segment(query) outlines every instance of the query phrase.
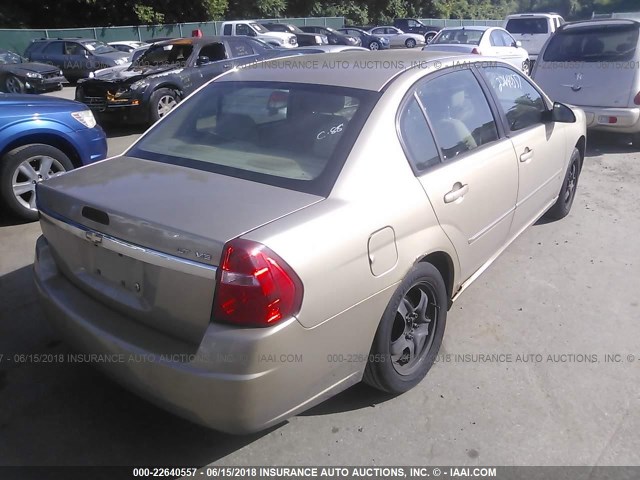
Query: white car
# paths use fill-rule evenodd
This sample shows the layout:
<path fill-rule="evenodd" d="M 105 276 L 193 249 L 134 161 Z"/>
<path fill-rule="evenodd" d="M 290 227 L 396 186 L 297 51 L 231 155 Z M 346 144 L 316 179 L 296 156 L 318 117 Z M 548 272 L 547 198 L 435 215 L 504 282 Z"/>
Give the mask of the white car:
<path fill-rule="evenodd" d="M 390 26 L 381 26 L 370 29 L 369 33 L 389 40 L 391 48 L 400 47 L 413 48 L 417 46 L 426 44 L 424 36 L 419 34 L 406 33 L 396 27 Z"/>
<path fill-rule="evenodd" d="M 528 53 L 505 29 L 498 27 L 475 26 L 467 27 L 452 27 L 442 29 L 431 42 L 422 50 L 435 51 L 452 51 L 490 56 L 499 58 L 508 62 L 528 75 L 531 67 Z"/>
<path fill-rule="evenodd" d="M 545 43 L 565 21 L 560 15 L 548 13 L 525 13 L 521 14 L 507 15 L 504 27 L 515 39 L 522 42 L 522 46 L 528 51 L 532 65 L 536 61 L 539 53 Z"/>
<path fill-rule="evenodd" d="M 141 47 L 148 46 L 149 44 L 145 42 L 139 41 L 114 41 L 107 44 L 118 50 L 123 52 L 130 53 L 137 49 Z"/>

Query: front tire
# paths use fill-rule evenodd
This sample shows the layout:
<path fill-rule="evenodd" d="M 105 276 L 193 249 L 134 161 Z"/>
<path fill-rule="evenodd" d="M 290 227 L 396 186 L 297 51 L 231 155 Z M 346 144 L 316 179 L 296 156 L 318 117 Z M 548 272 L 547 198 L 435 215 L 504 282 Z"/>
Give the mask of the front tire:
<path fill-rule="evenodd" d="M 42 144 L 32 144 L 19 147 L 7 153 L 0 161 L 0 197 L 7 208 L 14 214 L 23 219 L 31 221 L 37 220 L 38 216 L 36 205 L 36 184 L 59 175 L 73 169 L 73 164 L 66 154 L 53 146 Z"/>
<path fill-rule="evenodd" d="M 166 88 L 161 88 L 155 91 L 154 91 L 150 98 L 150 107 L 149 116 L 152 124 L 154 123 L 167 114 L 178 104 L 178 96 L 174 90 Z"/>
<path fill-rule="evenodd" d="M 566 217 L 570 211 L 574 200 L 581 168 L 581 158 L 580 151 L 576 148 L 574 148 L 557 201 L 544 215 L 545 218 L 556 220 Z"/>
<path fill-rule="evenodd" d="M 395 292 L 382 317 L 375 336 L 368 363 L 365 370 L 363 381 L 373 387 L 386 392 L 398 394 L 409 390 L 419 383 L 425 376 L 434 363 L 442 342 L 445 329 L 448 303 L 445 285 L 441 275 L 435 267 L 428 263 L 419 263 L 412 268 Z"/>
<path fill-rule="evenodd" d="M 4 88 L 6 92 L 16 94 L 21 94 L 26 93 L 26 88 L 24 82 L 18 77 L 14 75 L 9 74 L 5 79 L 4 84 Z"/>
<path fill-rule="evenodd" d="M 427 32 L 425 35 L 425 40 L 426 44 L 429 44 L 437 34 L 436 32 Z"/>
<path fill-rule="evenodd" d="M 406 40 L 405 43 L 406 48 L 413 48 L 416 46 L 416 42 L 414 39 L 410 38 Z"/>
<path fill-rule="evenodd" d="M 369 45 L 369 49 L 373 51 L 376 51 L 380 49 L 380 45 L 378 41 L 372 41 Z"/>

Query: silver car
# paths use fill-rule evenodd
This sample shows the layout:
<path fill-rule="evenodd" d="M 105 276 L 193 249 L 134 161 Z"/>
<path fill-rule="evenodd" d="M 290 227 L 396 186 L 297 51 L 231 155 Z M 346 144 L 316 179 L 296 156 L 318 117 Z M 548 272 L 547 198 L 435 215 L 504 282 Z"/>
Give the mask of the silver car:
<path fill-rule="evenodd" d="M 373 28 L 368 31 L 371 34 L 388 40 L 391 48 L 400 47 L 413 48 L 417 46 L 421 46 L 426 44 L 425 37 L 420 34 L 406 33 L 396 27 L 390 26 L 381 26 Z"/>
<path fill-rule="evenodd" d="M 453 51 L 495 57 L 506 61 L 528 75 L 530 71 L 529 53 L 522 47 L 520 42 L 515 40 L 505 29 L 497 27 L 479 26 L 471 26 L 469 27 L 450 27 L 442 29 L 423 50 Z"/>
<path fill-rule="evenodd" d="M 585 123 L 582 111 L 553 103 L 525 75 L 504 62 L 480 69 L 477 57 L 408 51 L 377 53 L 374 65 L 369 51 L 310 56 L 302 69 L 303 56 L 251 65 L 228 73 L 199 89 L 142 136 L 126 153 L 40 184 L 37 195 L 43 233 L 36 245 L 35 282 L 47 314 L 68 342 L 123 385 L 175 413 L 215 429 L 237 433 L 260 430 L 279 423 L 362 380 L 382 390 L 401 394 L 421 381 L 435 361 L 444 334 L 448 308 L 522 231 L 544 214 L 557 220 L 570 212 L 585 151 Z"/>
<path fill-rule="evenodd" d="M 532 73 L 535 79 L 554 100 L 580 106 L 585 111 L 588 129 L 631 134 L 635 146 L 640 148 L 640 21 L 617 19 L 613 20 L 596 20 L 564 24 L 543 47 Z"/>

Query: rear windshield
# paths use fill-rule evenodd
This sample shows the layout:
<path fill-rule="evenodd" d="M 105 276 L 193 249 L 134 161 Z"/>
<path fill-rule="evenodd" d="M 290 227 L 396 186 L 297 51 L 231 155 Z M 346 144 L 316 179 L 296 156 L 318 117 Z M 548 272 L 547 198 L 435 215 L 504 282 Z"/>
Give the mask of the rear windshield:
<path fill-rule="evenodd" d="M 543 59 L 550 62 L 567 61 L 599 62 L 626 61 L 634 58 L 639 36 L 638 26 L 632 25 L 615 25 L 613 26 L 601 26 L 570 29 L 556 33 L 550 41 L 545 51 Z"/>
<path fill-rule="evenodd" d="M 126 154 L 130 156 L 190 167 L 325 196 L 330 190 L 352 146 L 378 95 L 374 92 L 352 89 L 314 85 L 261 82 L 225 82 L 208 85 L 178 107 L 165 119 L 143 137 Z"/>
<path fill-rule="evenodd" d="M 548 33 L 548 20 L 545 18 L 518 18 L 508 20 L 505 29 L 512 34 L 544 34 Z"/>
<path fill-rule="evenodd" d="M 479 45 L 481 39 L 484 31 L 478 30 L 472 30 L 460 29 L 458 30 L 449 30 L 441 31 L 433 40 L 430 44 L 464 44 Z"/>

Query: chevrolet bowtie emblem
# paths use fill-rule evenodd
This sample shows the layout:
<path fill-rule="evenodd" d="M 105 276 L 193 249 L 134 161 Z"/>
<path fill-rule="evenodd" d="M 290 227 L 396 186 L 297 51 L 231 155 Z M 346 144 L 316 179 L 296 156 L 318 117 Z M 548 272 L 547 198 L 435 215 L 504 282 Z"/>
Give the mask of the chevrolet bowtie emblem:
<path fill-rule="evenodd" d="M 103 237 L 101 234 L 93 232 L 86 232 L 86 239 L 90 241 L 95 245 L 103 243 L 102 242 Z"/>

